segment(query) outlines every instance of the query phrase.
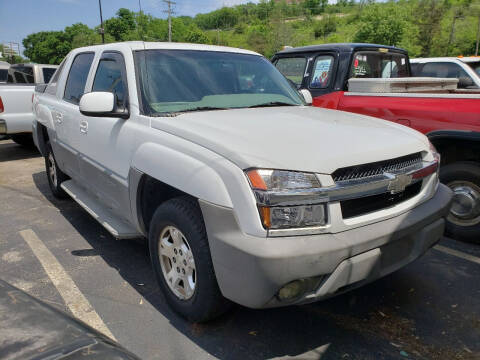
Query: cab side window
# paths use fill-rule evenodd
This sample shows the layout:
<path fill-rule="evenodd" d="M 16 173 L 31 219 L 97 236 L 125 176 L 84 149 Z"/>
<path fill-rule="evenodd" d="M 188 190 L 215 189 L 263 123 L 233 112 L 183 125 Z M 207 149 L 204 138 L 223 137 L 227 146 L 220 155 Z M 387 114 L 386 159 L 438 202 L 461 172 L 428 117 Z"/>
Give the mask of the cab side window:
<path fill-rule="evenodd" d="M 118 53 L 110 53 L 106 52 L 102 56 L 99 62 L 95 76 L 92 91 L 100 91 L 111 92 L 115 94 L 118 107 L 124 107 L 126 104 L 127 90 L 125 74 L 125 69 L 123 57 Z"/>
<path fill-rule="evenodd" d="M 444 78 L 455 78 L 459 79 L 464 78 L 471 79 L 471 77 L 458 65 L 454 63 L 442 62 L 437 62 L 435 63 L 429 63 L 425 64 L 421 72 L 421 76 L 429 77 Z M 464 88 L 460 82 L 457 88 Z"/>
<path fill-rule="evenodd" d="M 298 87 L 302 85 L 307 59 L 304 57 L 292 57 L 290 58 L 282 58 L 278 59 L 275 65 L 280 72 L 288 79 L 292 82 Z"/>
<path fill-rule="evenodd" d="M 81 97 L 85 91 L 85 86 L 88 76 L 89 71 L 94 57 L 94 53 L 81 53 L 76 56 L 71 66 L 65 88 L 64 96 L 64 100 L 71 103 L 78 105 Z"/>
<path fill-rule="evenodd" d="M 311 79 L 310 87 L 319 89 L 327 88 L 329 85 L 331 77 L 332 78 L 331 74 L 333 66 L 334 61 L 333 60 L 333 56 L 326 55 L 328 56 L 318 56 L 315 61 L 313 69 L 313 73 Z"/>

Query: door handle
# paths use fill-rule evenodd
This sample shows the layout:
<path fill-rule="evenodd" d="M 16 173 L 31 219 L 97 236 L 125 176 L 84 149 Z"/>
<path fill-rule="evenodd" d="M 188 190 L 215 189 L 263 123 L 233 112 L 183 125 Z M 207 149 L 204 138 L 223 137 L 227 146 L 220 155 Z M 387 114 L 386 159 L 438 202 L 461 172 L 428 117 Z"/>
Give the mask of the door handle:
<path fill-rule="evenodd" d="M 80 132 L 86 134 L 88 131 L 88 122 L 86 120 L 82 120 L 81 122 L 80 120 Z"/>

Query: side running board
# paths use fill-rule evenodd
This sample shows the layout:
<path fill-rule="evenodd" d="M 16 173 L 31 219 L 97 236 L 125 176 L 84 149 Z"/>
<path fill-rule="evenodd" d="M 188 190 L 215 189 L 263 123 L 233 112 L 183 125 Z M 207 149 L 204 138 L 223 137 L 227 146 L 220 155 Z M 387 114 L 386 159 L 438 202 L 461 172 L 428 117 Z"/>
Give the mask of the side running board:
<path fill-rule="evenodd" d="M 73 181 L 73 180 L 63 181 L 61 185 L 62 189 L 70 196 L 93 217 L 111 233 L 115 237 L 118 239 L 136 238 L 143 237 L 132 225 L 127 223 L 98 201 L 95 197 L 79 186 Z"/>

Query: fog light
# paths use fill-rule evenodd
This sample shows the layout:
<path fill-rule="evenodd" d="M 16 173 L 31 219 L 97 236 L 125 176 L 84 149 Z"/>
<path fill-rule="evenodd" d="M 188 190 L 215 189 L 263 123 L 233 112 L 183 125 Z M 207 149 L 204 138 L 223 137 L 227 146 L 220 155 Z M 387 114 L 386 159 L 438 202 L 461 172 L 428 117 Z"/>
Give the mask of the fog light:
<path fill-rule="evenodd" d="M 305 294 L 316 290 L 324 276 L 317 276 L 319 277 L 306 278 L 293 281 L 287 284 L 279 290 L 277 296 L 280 301 L 284 301 L 291 300 L 298 298 Z"/>
<path fill-rule="evenodd" d="M 279 290 L 278 294 L 278 298 L 282 301 L 293 299 L 300 296 L 304 291 L 304 286 L 302 281 L 300 280 L 295 280 L 286 285 Z"/>

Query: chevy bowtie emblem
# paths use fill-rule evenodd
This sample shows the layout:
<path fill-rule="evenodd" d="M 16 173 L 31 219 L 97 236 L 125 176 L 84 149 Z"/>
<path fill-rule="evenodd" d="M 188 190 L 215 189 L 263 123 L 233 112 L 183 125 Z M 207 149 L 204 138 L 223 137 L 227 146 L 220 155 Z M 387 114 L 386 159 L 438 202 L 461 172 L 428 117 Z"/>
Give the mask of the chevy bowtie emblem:
<path fill-rule="evenodd" d="M 387 188 L 390 192 L 391 194 L 395 194 L 404 191 L 407 186 L 411 184 L 412 180 L 412 175 L 402 174 L 395 175 L 389 173 L 384 174 L 391 178 Z"/>

